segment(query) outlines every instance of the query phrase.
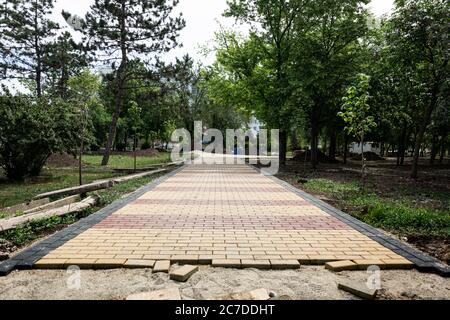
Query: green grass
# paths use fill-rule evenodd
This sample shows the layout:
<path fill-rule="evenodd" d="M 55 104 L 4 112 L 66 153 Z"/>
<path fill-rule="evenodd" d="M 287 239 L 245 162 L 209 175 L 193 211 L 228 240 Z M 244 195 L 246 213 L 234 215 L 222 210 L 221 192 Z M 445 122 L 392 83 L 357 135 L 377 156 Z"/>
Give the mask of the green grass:
<path fill-rule="evenodd" d="M 311 179 L 304 185 L 309 191 L 323 193 L 334 197 L 338 199 L 342 199 L 346 197 L 351 194 L 359 192 L 359 187 L 358 183 L 354 182 L 350 183 L 339 183 L 335 182 L 325 179 Z"/>
<path fill-rule="evenodd" d="M 16 246 L 21 247 L 25 246 L 44 235 L 62 228 L 67 225 L 71 224 L 82 218 L 87 216 L 95 212 L 101 208 L 126 195 L 134 191 L 140 187 L 149 183 L 164 173 L 163 173 L 149 177 L 145 177 L 138 179 L 115 185 L 114 187 L 96 192 L 96 193 L 100 198 L 100 200 L 96 207 L 90 208 L 78 214 L 74 214 L 61 217 L 51 217 L 33 221 L 19 228 L 2 232 L 0 232 L 0 241 L 3 239 L 11 242 Z"/>
<path fill-rule="evenodd" d="M 170 153 L 160 153 L 156 155 L 151 157 L 137 157 L 137 167 L 140 168 L 157 164 L 163 163 L 170 162 Z M 133 156 L 112 155 L 106 168 L 134 168 L 134 160 Z M 86 155 L 82 157 L 84 163 L 92 166 L 101 166 L 102 156 L 98 155 Z"/>
<path fill-rule="evenodd" d="M 373 192 L 362 190 L 357 182 L 342 183 L 324 179 L 311 179 L 301 186 L 305 189 L 310 192 L 323 194 L 337 200 L 340 207 L 361 220 L 373 226 L 381 228 L 404 235 L 427 235 L 450 236 L 450 210 L 446 208 L 447 203 L 444 201 L 439 209 L 425 207 L 421 207 L 408 196 L 403 193 L 398 193 L 383 197 Z M 438 201 L 442 195 L 440 193 L 436 195 Z"/>
<path fill-rule="evenodd" d="M 60 168 L 44 167 L 40 176 L 28 180 L 23 182 L 10 182 L 0 174 L 0 208 L 12 206 L 29 200 L 39 193 L 70 187 L 78 185 L 78 167 Z M 98 180 L 119 176 L 119 174 L 111 170 L 114 168 L 133 168 L 133 157 L 128 156 L 112 155 L 108 166 L 104 167 L 100 166 L 102 156 L 83 156 L 83 162 L 87 165 L 83 169 L 83 183 L 89 183 Z M 170 162 L 170 153 L 162 153 L 152 157 L 137 157 L 137 163 L 138 167 L 143 167 L 155 164 Z M 0 218 L 6 216 L 0 212 Z"/>
<path fill-rule="evenodd" d="M 35 240 L 40 238 L 45 234 L 51 231 L 60 229 L 64 226 L 73 223 L 83 217 L 89 215 L 90 212 L 88 210 L 80 214 L 74 214 L 61 217 L 61 216 L 52 217 L 33 221 L 28 223 L 21 227 L 3 232 L 0 233 L 0 240 L 6 240 L 12 242 L 16 246 L 21 247 L 30 243 Z"/>
<path fill-rule="evenodd" d="M 26 201 L 32 198 L 36 195 L 40 193 L 78 185 L 78 169 L 74 168 L 44 168 L 40 176 L 23 182 L 9 182 L 4 178 L 0 180 L 0 207 L 6 207 L 18 204 Z M 83 183 L 89 183 L 98 180 L 117 176 L 117 173 L 112 172 L 103 168 L 90 168 L 83 168 Z"/>

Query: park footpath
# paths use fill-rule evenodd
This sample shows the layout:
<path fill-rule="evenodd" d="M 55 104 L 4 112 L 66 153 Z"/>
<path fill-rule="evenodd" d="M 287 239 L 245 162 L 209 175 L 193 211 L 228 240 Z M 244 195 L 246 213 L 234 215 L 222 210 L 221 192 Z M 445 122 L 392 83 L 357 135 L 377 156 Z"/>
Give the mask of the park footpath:
<path fill-rule="evenodd" d="M 303 264 L 326 264 L 329 269 L 344 270 L 365 269 L 375 264 L 382 269 L 405 269 L 414 268 L 425 271 L 431 271 L 448 276 L 450 270 L 437 260 L 418 251 L 274 177 L 265 175 L 250 165 L 198 165 L 190 164 L 178 169 L 90 216 L 74 224 L 0 264 L 0 274 L 5 275 L 15 269 L 60 269 L 75 265 L 81 268 L 94 269 L 154 267 L 155 263 L 160 266 L 166 264 L 204 264 L 219 267 L 278 269 L 298 268 Z"/>

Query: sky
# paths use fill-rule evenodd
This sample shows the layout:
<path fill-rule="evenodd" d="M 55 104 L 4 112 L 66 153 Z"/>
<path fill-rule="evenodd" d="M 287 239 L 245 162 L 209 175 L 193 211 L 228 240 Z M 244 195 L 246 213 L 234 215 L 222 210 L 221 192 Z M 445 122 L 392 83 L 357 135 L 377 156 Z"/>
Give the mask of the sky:
<path fill-rule="evenodd" d="M 221 16 L 227 7 L 226 0 L 180 0 L 177 11 L 182 13 L 186 21 L 186 26 L 182 31 L 178 42 L 183 44 L 183 48 L 177 48 L 168 53 L 164 60 L 169 61 L 173 61 L 175 57 L 180 57 L 187 53 L 203 64 L 208 65 L 214 61 L 214 56 L 212 53 L 206 56 L 199 50 L 213 40 L 215 32 L 219 30 L 221 25 L 225 28 L 232 28 L 234 20 L 230 18 L 225 18 Z M 82 16 L 87 12 L 94 0 L 56 0 L 53 17 L 62 27 L 67 25 L 60 13 L 63 9 L 75 15 Z M 368 6 L 376 16 L 380 16 L 384 14 L 389 13 L 393 6 L 393 0 L 373 0 Z M 81 35 L 73 35 L 77 38 Z"/>

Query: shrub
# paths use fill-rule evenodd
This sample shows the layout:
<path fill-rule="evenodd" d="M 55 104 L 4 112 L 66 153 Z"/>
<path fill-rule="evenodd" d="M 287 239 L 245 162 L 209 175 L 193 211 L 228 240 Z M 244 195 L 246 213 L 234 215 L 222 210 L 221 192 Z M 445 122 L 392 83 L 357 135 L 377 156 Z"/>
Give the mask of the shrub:
<path fill-rule="evenodd" d="M 150 143 L 146 141 L 146 142 L 143 143 L 141 147 L 141 150 L 147 150 L 151 148 L 151 147 Z"/>
<path fill-rule="evenodd" d="M 77 135 L 79 131 L 79 121 L 76 121 L 76 114 L 63 101 L 51 101 L 44 98 L 36 101 L 24 96 L 13 96 L 9 95 L 0 96 L 0 164 L 9 180 L 22 180 L 27 177 L 39 175 L 43 166 L 50 155 L 55 152 L 68 150 L 76 146 Z"/>

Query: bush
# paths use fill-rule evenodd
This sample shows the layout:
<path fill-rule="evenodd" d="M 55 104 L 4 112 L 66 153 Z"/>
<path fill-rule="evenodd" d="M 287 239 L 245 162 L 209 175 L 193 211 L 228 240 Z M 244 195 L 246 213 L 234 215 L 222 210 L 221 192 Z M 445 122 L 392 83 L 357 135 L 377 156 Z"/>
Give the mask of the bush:
<path fill-rule="evenodd" d="M 39 175 L 48 157 L 54 152 L 65 151 L 76 146 L 79 121 L 75 120 L 76 115 L 67 105 L 60 101 L 50 101 L 46 99 L 41 99 L 37 102 L 28 97 L 22 96 L 13 96 L 9 95 L 0 96 L 0 165 L 5 171 L 6 176 L 11 180 L 22 180 L 27 177 Z"/>
<path fill-rule="evenodd" d="M 141 147 L 141 150 L 147 150 L 151 148 L 151 147 L 150 143 L 146 141 L 146 142 L 143 143 Z"/>

